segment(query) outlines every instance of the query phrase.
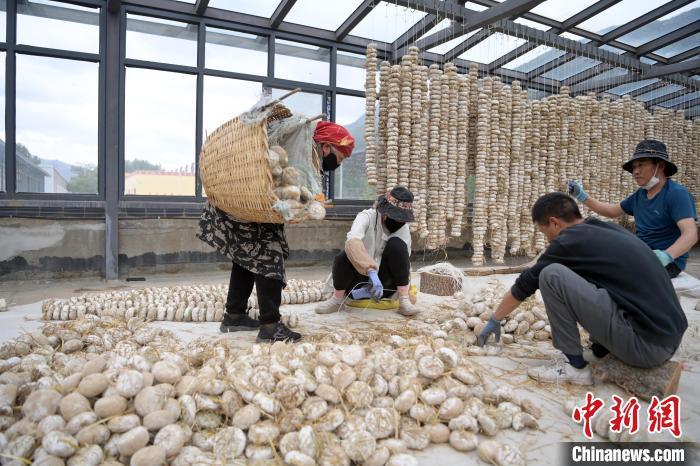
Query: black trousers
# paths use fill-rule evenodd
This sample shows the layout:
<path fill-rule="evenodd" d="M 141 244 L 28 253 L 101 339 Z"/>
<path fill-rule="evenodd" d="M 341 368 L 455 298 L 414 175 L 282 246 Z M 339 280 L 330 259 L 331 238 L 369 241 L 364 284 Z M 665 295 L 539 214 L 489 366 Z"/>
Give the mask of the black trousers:
<path fill-rule="evenodd" d="M 410 261 L 408 248 L 405 242 L 397 237 L 389 238 L 385 246 L 378 272 L 378 276 L 382 283 L 385 290 L 383 297 L 387 298 L 394 294 L 397 287 L 408 285 L 410 280 Z M 357 284 L 370 281 L 368 277 L 361 274 L 356 270 L 344 251 L 335 257 L 333 268 L 333 285 L 336 290 L 345 290 L 347 296 Z"/>
<path fill-rule="evenodd" d="M 665 267 L 670 278 L 672 279 L 677 277 L 682 271 L 678 265 L 674 262 L 672 262 L 665 266 Z"/>
<path fill-rule="evenodd" d="M 261 324 L 277 323 L 280 319 L 279 308 L 281 304 L 283 282 L 275 279 L 265 277 L 261 275 L 254 274 L 233 262 L 226 305 L 225 306 L 226 312 L 233 315 L 239 314 L 246 314 L 248 310 L 248 300 L 252 293 L 253 285 L 256 285 L 257 297 L 260 313 L 260 319 Z"/>

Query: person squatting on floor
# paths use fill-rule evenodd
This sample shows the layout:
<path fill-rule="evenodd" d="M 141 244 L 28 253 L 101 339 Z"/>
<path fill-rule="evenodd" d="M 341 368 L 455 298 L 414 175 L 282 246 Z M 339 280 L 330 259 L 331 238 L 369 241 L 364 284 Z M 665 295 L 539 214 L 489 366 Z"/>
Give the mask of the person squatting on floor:
<path fill-rule="evenodd" d="M 283 224 L 246 222 L 234 218 L 207 202 L 200 220 L 198 237 L 232 260 L 232 268 L 224 316 L 220 326 L 222 332 L 259 330 L 257 342 L 297 341 L 301 338 L 300 334 L 291 330 L 281 323 L 279 309 L 286 280 L 284 262 L 290 253 Z M 353 138 L 345 128 L 334 123 L 322 121 L 317 124 L 313 137 L 314 141 L 313 153 L 318 153 L 323 171 L 332 171 L 351 155 L 355 144 Z M 259 321 L 248 315 L 248 299 L 252 294 L 253 284 L 256 288 L 260 315 Z"/>
<path fill-rule="evenodd" d="M 636 235 L 653 250 L 658 259 L 665 267 L 670 277 L 675 278 L 685 269 L 689 251 L 698 240 L 696 221 L 697 216 L 694 198 L 687 188 L 671 179 L 677 171 L 677 167 L 669 158 L 665 144 L 654 139 L 645 139 L 638 144 L 631 158 L 621 168 L 631 173 L 640 188 L 618 204 L 601 202 L 589 196 L 579 182 L 568 180 L 568 192 L 577 200 L 598 214 L 611 218 L 616 218 L 625 214 L 634 216 Z"/>
<path fill-rule="evenodd" d="M 411 238 L 408 224 L 414 221 L 412 205 L 414 196 L 406 187 L 397 186 L 384 195 L 379 196 L 373 208 L 362 211 L 356 217 L 348 234 L 344 249 L 335 259 L 332 272 L 334 293 L 328 300 L 316 306 L 315 313 L 326 314 L 339 311 L 348 296 L 352 299 L 360 299 L 371 298 L 378 301 L 383 298 L 389 298 L 398 293 L 399 305 L 397 312 L 406 316 L 411 316 L 420 312 L 415 303 L 415 298 L 409 295 Z M 368 285 L 357 288 L 362 282 Z"/>
<path fill-rule="evenodd" d="M 553 346 L 564 353 L 568 362 L 559 359 L 552 364 L 530 368 L 527 375 L 541 382 L 568 382 L 581 385 L 591 385 L 593 381 L 588 362 L 612 354 L 628 365 L 643 368 L 656 367 L 669 360 L 678 348 L 688 324 L 667 272 L 653 251 L 642 241 L 619 225 L 592 218 L 583 219 L 575 201 L 566 194 L 554 192 L 541 196 L 532 207 L 532 220 L 551 243 L 534 265 L 520 274 L 512 288 L 507 292 L 478 338 L 478 345 L 483 346 L 492 333 L 499 341 L 502 320 L 539 288 L 550 323 Z M 577 323 L 589 332 L 592 345 L 589 351 L 583 352 Z"/>

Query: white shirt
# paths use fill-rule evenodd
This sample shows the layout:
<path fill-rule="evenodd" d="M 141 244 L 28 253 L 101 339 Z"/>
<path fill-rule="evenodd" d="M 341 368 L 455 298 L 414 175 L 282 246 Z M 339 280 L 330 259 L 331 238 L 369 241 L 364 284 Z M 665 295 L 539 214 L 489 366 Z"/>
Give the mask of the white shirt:
<path fill-rule="evenodd" d="M 347 240 L 356 239 L 361 239 L 368 253 L 379 266 L 384 249 L 387 242 L 390 238 L 397 237 L 406 243 L 410 256 L 411 250 L 411 237 L 408 223 L 405 224 L 394 233 L 390 233 L 383 225 L 381 221 L 381 215 L 373 208 L 358 213 L 347 236 Z"/>

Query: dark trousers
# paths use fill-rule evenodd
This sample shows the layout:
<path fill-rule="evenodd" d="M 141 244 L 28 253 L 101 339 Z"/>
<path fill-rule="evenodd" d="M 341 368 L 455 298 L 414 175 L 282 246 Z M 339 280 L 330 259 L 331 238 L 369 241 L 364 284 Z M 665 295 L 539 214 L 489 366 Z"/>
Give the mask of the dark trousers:
<path fill-rule="evenodd" d="M 408 247 L 404 241 L 399 238 L 393 237 L 388 240 L 382 255 L 381 263 L 378 272 L 378 276 L 381 281 L 385 291 L 383 297 L 387 298 L 394 294 L 398 286 L 408 286 L 410 278 L 410 263 Z M 368 277 L 359 273 L 354 267 L 344 251 L 335 257 L 333 268 L 333 285 L 336 290 L 345 290 L 347 296 L 357 285 L 370 281 Z M 361 289 L 363 285 L 356 287 Z"/>
<path fill-rule="evenodd" d="M 668 274 L 671 279 L 676 278 L 682 271 L 678 265 L 674 262 L 672 262 L 665 266 L 665 267 Z"/>
<path fill-rule="evenodd" d="M 257 293 L 257 297 L 260 313 L 260 319 L 261 324 L 277 323 L 280 319 L 279 309 L 281 302 L 283 284 L 281 281 L 255 274 L 245 269 L 234 262 L 232 268 L 227 299 L 225 307 L 227 313 L 234 315 L 246 314 L 248 310 L 248 300 L 252 293 L 253 285 L 255 285 Z"/>

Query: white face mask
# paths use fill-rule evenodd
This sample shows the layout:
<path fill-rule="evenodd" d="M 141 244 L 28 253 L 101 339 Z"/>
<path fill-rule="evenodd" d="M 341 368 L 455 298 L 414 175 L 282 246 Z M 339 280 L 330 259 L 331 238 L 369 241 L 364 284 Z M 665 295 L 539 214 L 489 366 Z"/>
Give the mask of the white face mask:
<path fill-rule="evenodd" d="M 660 182 L 660 180 L 656 175 L 658 168 L 658 163 L 657 165 L 654 174 L 650 179 L 642 188 L 647 190 L 647 191 L 651 189 L 655 186 Z"/>

